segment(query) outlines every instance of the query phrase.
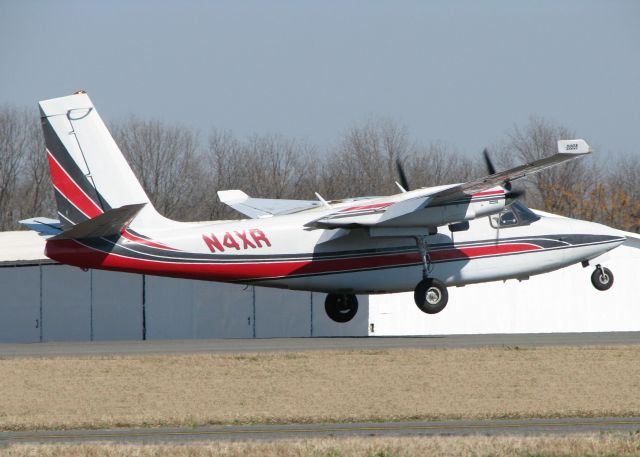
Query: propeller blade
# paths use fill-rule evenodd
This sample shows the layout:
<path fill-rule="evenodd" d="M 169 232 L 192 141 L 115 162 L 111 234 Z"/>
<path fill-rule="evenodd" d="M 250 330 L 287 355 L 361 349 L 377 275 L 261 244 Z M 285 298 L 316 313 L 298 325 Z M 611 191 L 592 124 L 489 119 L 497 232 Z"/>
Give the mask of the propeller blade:
<path fill-rule="evenodd" d="M 483 155 L 485 162 L 486 167 L 489 175 L 492 175 L 496 173 L 496 170 L 489 156 L 487 148 L 486 147 L 483 151 Z"/>
<path fill-rule="evenodd" d="M 496 173 L 496 170 L 490 158 L 487 147 L 483 151 L 483 155 L 486 167 L 489 175 L 492 175 Z M 507 180 L 503 185 L 503 187 L 509 191 L 511 191 L 511 183 Z"/>
<path fill-rule="evenodd" d="M 401 162 L 400 159 L 397 159 L 396 162 L 397 171 L 399 176 L 399 180 L 402 187 L 403 188 L 407 191 L 411 190 L 405 173 Z"/>

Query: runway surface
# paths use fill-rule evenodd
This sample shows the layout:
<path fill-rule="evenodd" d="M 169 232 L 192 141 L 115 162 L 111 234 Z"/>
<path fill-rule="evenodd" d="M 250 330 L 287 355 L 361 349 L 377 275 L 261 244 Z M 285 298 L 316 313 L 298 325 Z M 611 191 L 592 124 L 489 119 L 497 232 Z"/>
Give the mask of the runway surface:
<path fill-rule="evenodd" d="M 374 436 L 445 436 L 481 435 L 485 436 L 559 434 L 616 431 L 631 433 L 640 431 L 640 417 L 628 418 L 579 418 L 557 419 L 491 420 L 458 420 L 423 422 L 408 422 L 329 424 L 272 425 L 219 426 L 180 428 L 116 429 L 102 430 L 83 430 L 28 432 L 0 432 L 0 445 L 12 443 L 57 443 L 106 442 L 137 443 L 192 442 L 214 440 L 270 440 L 319 437 Z"/>
<path fill-rule="evenodd" d="M 640 344 L 640 332 L 610 332 L 604 333 L 503 334 L 497 335 L 461 335 L 418 337 L 361 337 L 339 338 L 295 338 L 249 339 L 172 340 L 97 342 L 5 344 L 0 344 L 0 357 L 98 356 L 111 355 L 206 353 L 230 353 L 329 350 L 385 349 L 400 348 L 450 348 L 491 346 L 496 347 L 523 347 L 569 345 L 633 345 Z"/>

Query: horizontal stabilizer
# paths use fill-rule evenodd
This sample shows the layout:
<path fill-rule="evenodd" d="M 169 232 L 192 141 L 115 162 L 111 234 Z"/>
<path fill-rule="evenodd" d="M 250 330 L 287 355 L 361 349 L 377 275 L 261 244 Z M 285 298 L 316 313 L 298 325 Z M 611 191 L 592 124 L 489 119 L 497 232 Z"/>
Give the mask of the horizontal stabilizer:
<path fill-rule="evenodd" d="M 320 206 L 323 204 L 320 201 L 272 199 L 254 198 L 250 197 L 244 192 L 240 190 L 226 190 L 217 192 L 219 200 L 237 211 L 251 218 L 260 218 L 292 213 Z"/>
<path fill-rule="evenodd" d="M 147 203 L 140 203 L 136 204 L 132 204 L 109 210 L 91 219 L 84 221 L 57 235 L 50 238 L 51 240 L 68 239 L 77 239 L 103 237 L 114 235 L 120 235 L 122 231 L 126 228 L 134 217 L 135 217 Z"/>
<path fill-rule="evenodd" d="M 62 233 L 62 226 L 59 220 L 43 217 L 36 217 L 19 221 L 19 223 L 36 232 L 41 236 L 46 237 L 50 237 Z"/>

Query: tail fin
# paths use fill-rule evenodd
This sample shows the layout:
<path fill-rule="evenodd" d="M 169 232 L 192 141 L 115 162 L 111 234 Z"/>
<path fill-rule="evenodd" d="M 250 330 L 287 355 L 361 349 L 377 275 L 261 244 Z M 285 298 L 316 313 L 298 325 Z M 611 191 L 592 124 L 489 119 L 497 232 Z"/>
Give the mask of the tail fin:
<path fill-rule="evenodd" d="M 43 101 L 39 103 L 46 147 L 60 220 L 63 228 L 67 230 L 78 224 L 125 205 L 140 204 L 144 205 L 136 219 L 136 225 L 147 225 L 153 219 L 164 219 L 155 210 L 149 199 L 93 105 L 87 94 L 82 91 L 73 95 Z"/>

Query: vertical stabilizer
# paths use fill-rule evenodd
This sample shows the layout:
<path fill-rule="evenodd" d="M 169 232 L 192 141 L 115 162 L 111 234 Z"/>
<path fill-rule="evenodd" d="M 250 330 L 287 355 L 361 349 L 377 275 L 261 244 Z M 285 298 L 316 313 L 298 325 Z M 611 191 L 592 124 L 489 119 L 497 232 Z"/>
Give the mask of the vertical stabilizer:
<path fill-rule="evenodd" d="M 136 225 L 144 225 L 168 221 L 156 212 L 148 197 L 125 159 L 86 93 L 79 92 L 73 95 L 43 101 L 39 103 L 44 134 L 50 168 L 60 220 L 65 229 L 103 214 L 109 210 L 132 204 L 145 204 L 136 219 Z"/>

